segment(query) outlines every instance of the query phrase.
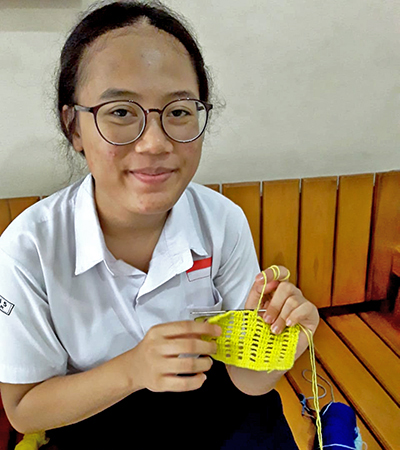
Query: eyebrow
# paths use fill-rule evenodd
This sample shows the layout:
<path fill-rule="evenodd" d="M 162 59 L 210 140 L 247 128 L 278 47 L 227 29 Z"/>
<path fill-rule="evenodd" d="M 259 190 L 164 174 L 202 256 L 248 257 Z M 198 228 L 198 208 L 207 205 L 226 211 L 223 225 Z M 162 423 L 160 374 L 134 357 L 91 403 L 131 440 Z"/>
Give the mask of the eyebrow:
<path fill-rule="evenodd" d="M 109 88 L 101 94 L 100 99 L 101 100 L 112 100 L 116 98 L 129 98 L 133 97 L 138 99 L 141 98 L 141 95 L 137 93 L 132 91 L 115 88 Z"/>
<path fill-rule="evenodd" d="M 123 89 L 113 88 L 109 88 L 100 95 L 100 100 L 105 100 L 122 99 L 124 98 L 129 99 L 134 98 L 138 100 L 142 99 L 142 95 L 133 91 Z M 177 98 L 198 98 L 192 91 L 183 90 L 175 91 L 167 94 L 162 97 L 166 100 Z"/>
<path fill-rule="evenodd" d="M 199 96 L 195 95 L 192 91 L 180 90 L 182 91 L 175 91 L 164 96 L 167 98 L 193 98 L 195 99 Z"/>

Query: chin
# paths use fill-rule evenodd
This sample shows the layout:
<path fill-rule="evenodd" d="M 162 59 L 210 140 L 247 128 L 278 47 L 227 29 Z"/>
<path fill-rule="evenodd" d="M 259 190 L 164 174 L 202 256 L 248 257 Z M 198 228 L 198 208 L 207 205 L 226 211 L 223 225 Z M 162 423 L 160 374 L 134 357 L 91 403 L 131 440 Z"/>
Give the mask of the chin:
<path fill-rule="evenodd" d="M 176 202 L 172 201 L 166 201 L 162 202 L 152 202 L 148 204 L 144 203 L 140 205 L 134 205 L 129 209 L 134 213 L 142 215 L 160 215 L 168 213 L 172 208 Z"/>
<path fill-rule="evenodd" d="M 177 190 L 173 192 L 167 192 L 148 194 L 139 194 L 138 197 L 140 199 L 139 202 L 134 202 L 129 209 L 133 212 L 146 215 L 151 214 L 161 214 L 166 213 L 172 209 L 183 193 L 185 188 Z"/>

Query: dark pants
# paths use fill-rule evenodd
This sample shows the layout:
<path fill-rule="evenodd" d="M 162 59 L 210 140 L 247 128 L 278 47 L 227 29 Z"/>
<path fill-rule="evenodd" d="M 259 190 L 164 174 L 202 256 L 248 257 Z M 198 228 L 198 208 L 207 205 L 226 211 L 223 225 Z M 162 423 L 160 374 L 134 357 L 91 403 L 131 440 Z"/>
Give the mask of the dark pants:
<path fill-rule="evenodd" d="M 248 396 L 240 392 L 232 383 L 223 364 L 214 360 L 213 368 L 207 374 L 207 380 L 199 390 L 182 393 L 155 393 L 144 390 L 135 393 L 105 411 L 77 424 L 49 431 L 50 444 L 56 445 L 61 450 L 81 450 L 155 449 L 194 450 L 198 449 L 217 450 L 262 450 L 298 450 L 283 414 L 279 394 L 275 391 L 256 397 Z"/>

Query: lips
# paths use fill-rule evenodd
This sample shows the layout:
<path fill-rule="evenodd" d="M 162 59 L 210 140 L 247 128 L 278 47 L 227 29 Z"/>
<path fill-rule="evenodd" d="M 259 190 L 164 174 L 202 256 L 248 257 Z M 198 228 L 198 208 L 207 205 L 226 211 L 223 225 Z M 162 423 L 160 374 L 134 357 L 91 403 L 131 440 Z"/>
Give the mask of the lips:
<path fill-rule="evenodd" d="M 164 182 L 167 180 L 175 173 L 176 169 L 167 168 L 163 167 L 150 167 L 148 168 L 137 169 L 129 171 L 129 174 L 133 175 L 136 179 L 144 183 L 149 184 L 155 184 Z"/>

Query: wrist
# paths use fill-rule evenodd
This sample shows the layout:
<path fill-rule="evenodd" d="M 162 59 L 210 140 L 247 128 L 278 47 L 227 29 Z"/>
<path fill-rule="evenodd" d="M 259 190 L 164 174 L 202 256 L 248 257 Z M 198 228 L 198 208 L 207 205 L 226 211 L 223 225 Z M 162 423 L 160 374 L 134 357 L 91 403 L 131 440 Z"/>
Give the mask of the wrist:
<path fill-rule="evenodd" d="M 140 360 L 137 347 L 136 347 L 128 351 L 115 358 L 115 362 L 117 363 L 117 373 L 120 380 L 122 389 L 130 394 L 145 388 L 145 385 L 141 375 L 140 364 Z"/>

